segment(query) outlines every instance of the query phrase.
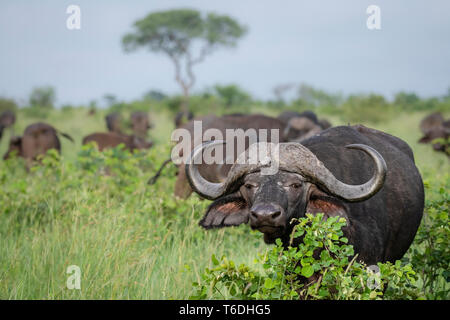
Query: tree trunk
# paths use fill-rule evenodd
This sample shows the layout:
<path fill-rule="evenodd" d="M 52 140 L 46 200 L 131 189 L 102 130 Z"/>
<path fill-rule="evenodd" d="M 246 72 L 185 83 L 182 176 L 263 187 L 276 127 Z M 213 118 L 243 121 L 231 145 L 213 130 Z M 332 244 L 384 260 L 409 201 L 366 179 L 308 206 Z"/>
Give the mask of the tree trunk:
<path fill-rule="evenodd" d="M 185 114 L 187 115 L 189 111 L 189 92 L 192 82 L 188 84 L 183 79 L 181 73 L 181 68 L 179 60 L 174 55 L 168 54 L 171 59 L 174 65 L 175 69 L 175 79 L 177 83 L 181 86 L 183 93 L 183 97 L 181 103 L 181 111 Z"/>
<path fill-rule="evenodd" d="M 183 91 L 183 96 L 181 104 L 181 110 L 186 116 L 189 112 L 189 90 L 190 88 L 183 83 L 184 84 L 181 84 Z"/>

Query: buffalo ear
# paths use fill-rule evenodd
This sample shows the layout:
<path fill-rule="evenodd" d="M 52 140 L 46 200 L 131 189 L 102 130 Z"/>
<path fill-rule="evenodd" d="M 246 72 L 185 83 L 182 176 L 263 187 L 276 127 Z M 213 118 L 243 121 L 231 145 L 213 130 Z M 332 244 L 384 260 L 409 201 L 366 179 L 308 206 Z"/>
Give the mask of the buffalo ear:
<path fill-rule="evenodd" d="M 206 229 L 214 228 L 218 228 L 232 226 L 237 226 L 243 223 L 247 223 L 249 218 L 249 210 L 247 202 L 240 195 L 236 194 L 232 194 L 221 198 L 215 201 L 209 206 L 205 215 L 198 224 Z"/>
<path fill-rule="evenodd" d="M 314 187 L 311 193 L 309 199 L 306 210 L 306 212 L 314 214 L 319 213 L 323 213 L 325 218 L 339 216 L 344 218 L 348 221 L 346 206 L 340 200 L 330 196 Z"/>

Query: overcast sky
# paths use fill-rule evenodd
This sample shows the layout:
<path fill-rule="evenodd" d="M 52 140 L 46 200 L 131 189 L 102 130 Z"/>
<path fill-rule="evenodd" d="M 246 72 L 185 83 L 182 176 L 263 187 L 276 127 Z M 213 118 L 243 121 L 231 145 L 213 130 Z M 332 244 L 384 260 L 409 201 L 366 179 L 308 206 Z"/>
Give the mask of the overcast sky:
<path fill-rule="evenodd" d="M 421 1 L 417 0 L 339 0 L 223 0 L 148 0 L 144 1 L 82 0 L 74 1 L 50 0 L 46 1 L 0 0 L 0 96 L 8 96 L 24 104 L 34 86 L 49 85 L 56 87 L 57 104 L 71 103 L 80 104 L 95 99 L 101 101 L 104 94 L 113 93 L 120 99 L 129 100 L 141 97 L 144 92 L 154 88 L 169 93 L 179 93 L 180 89 L 174 81 L 174 69 L 167 57 L 142 50 L 136 53 L 125 54 L 121 46 L 121 37 L 130 30 L 133 22 L 153 11 L 177 8 L 194 8 L 206 12 L 212 11 L 230 15 L 249 28 L 249 32 L 239 43 L 237 48 L 218 51 L 196 67 L 197 82 L 193 91 L 199 91 L 215 84 L 237 83 L 257 97 L 263 99 L 273 98 L 273 86 L 285 83 L 306 83 L 332 92 L 351 93 L 380 93 L 390 97 L 397 91 L 414 91 L 422 96 L 443 95 L 450 85 L 450 0 Z M 71 3 L 81 7 L 81 30 L 66 29 L 67 8 Z M 373 3 L 381 8 L 381 30 L 368 30 L 366 9 Z"/>

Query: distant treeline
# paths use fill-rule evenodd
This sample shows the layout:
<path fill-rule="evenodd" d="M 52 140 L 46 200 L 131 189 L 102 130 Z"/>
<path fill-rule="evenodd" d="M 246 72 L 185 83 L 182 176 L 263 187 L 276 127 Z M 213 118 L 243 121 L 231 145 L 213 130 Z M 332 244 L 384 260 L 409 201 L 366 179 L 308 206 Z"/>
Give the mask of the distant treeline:
<path fill-rule="evenodd" d="M 344 95 L 324 91 L 305 84 L 296 87 L 292 85 L 278 86 L 273 89 L 274 99 L 261 100 L 254 97 L 246 90 L 235 84 L 229 85 L 217 85 L 197 93 L 192 94 L 189 98 L 189 109 L 195 114 L 202 114 L 213 113 L 218 114 L 238 112 L 244 113 L 257 111 L 275 113 L 287 110 L 315 110 L 321 113 L 337 115 L 350 122 L 359 122 L 364 121 L 379 122 L 387 120 L 399 112 L 406 111 L 435 111 L 450 112 L 450 89 L 441 96 L 423 98 L 412 92 L 398 92 L 391 101 L 377 93 Z M 183 99 L 183 95 L 170 95 L 158 90 L 150 90 L 140 98 L 129 102 L 118 100 L 114 94 L 105 94 L 100 102 L 93 100 L 87 105 L 82 106 L 64 105 L 60 106 L 63 111 L 68 111 L 75 108 L 87 108 L 94 112 L 100 106 L 112 112 L 132 111 L 136 110 L 149 111 L 168 111 L 174 114 L 180 110 Z M 55 108 L 55 89 L 48 86 L 33 89 L 27 103 L 21 107 L 29 114 L 39 116 L 45 114 L 45 110 Z M 16 101 L 0 96 L 0 112 L 6 110 L 17 110 L 19 107 Z M 284 98 L 288 91 L 294 92 L 292 99 Z"/>

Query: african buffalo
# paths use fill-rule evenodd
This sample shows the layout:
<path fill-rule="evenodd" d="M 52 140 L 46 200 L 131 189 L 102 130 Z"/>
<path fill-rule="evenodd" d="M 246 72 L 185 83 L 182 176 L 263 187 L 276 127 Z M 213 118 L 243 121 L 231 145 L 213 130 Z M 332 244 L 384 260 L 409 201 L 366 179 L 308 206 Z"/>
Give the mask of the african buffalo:
<path fill-rule="evenodd" d="M 135 135 L 141 138 L 146 138 L 148 133 L 148 130 L 153 127 L 152 126 L 147 112 L 137 111 L 132 113 L 130 117 L 131 123 L 131 127 L 134 134 Z"/>
<path fill-rule="evenodd" d="M 319 133 L 328 128 L 332 126 L 328 121 L 323 119 L 319 121 L 319 120 L 314 112 L 308 110 L 300 113 L 293 111 L 286 111 L 280 114 L 278 118 L 286 124 L 284 135 L 288 141 L 293 142 L 299 142 Z"/>
<path fill-rule="evenodd" d="M 323 119 L 319 119 L 319 124 L 323 131 L 324 130 L 325 130 L 333 126 L 332 125 L 328 120 L 321 118 Z"/>
<path fill-rule="evenodd" d="M 268 141 L 273 141 L 277 142 L 285 140 L 283 133 L 285 126 L 283 122 L 275 118 L 257 114 L 252 115 L 234 114 L 232 115 L 226 115 L 219 117 L 212 115 L 202 117 L 195 120 L 201 121 L 203 133 L 209 129 L 215 129 L 221 133 L 225 138 L 227 129 L 242 129 L 242 132 L 236 131 L 236 134 L 240 137 L 245 137 L 244 131 L 251 129 L 255 129 L 257 134 L 257 142 L 261 139 L 259 129 L 266 129 L 268 133 L 267 137 Z M 232 164 L 216 164 L 214 165 L 204 165 L 199 168 L 200 172 L 211 181 L 219 182 L 226 178 L 228 172 Z M 175 186 L 174 195 L 184 199 L 190 196 L 192 190 L 186 177 L 184 167 L 185 160 L 180 163 Z M 191 141 L 180 141 L 183 143 L 189 143 L 192 149 L 203 143 L 203 136 L 195 136 L 194 129 L 194 120 L 193 120 L 181 126 L 179 129 L 188 131 L 191 137 Z M 155 176 L 149 180 L 149 184 L 155 183 L 163 168 L 167 164 L 171 161 L 165 161 L 163 165 L 158 171 Z M 273 137 L 270 133 L 270 129 L 276 129 L 278 133 L 279 137 Z M 183 154 L 181 151 L 179 155 L 182 159 L 189 157 L 189 154 Z M 246 147 L 248 147 L 249 139 L 245 139 Z M 224 152 L 225 158 L 232 157 Z M 234 159 L 237 152 L 234 152 Z"/>
<path fill-rule="evenodd" d="M 200 146 L 193 151 L 185 167 L 186 174 L 193 190 L 203 197 L 215 201 L 210 205 L 199 224 L 206 229 L 240 225 L 249 222 L 251 227 L 262 232 L 266 243 L 272 243 L 279 237 L 287 247 L 294 224 L 292 218 L 301 218 L 307 213 L 324 213 L 325 217 L 338 216 L 347 219 L 347 225 L 343 230 L 361 260 L 368 264 L 400 259 L 411 245 L 422 218 L 424 206 L 424 189 L 421 176 L 415 165 L 412 151 L 404 141 L 388 134 L 361 126 L 339 126 L 327 130 L 300 143 L 283 143 L 274 146 L 266 153 L 271 161 L 278 163 L 279 169 L 277 173 L 264 176 L 261 171 L 268 163 L 244 161 L 264 144 L 253 144 L 246 153 L 241 154 L 229 172 L 226 180 L 220 183 L 208 181 L 193 163 L 201 157 L 202 152 L 224 142 L 216 141 Z M 294 239 L 293 246 L 298 245 L 301 239 Z M 278 158 L 274 151 L 279 148 Z"/>
<path fill-rule="evenodd" d="M 13 125 L 15 124 L 16 118 L 15 114 L 13 111 L 7 110 L 0 114 L 0 139 L 2 138 L 3 132 L 4 129 L 9 128 L 13 129 Z M 13 134 L 11 131 L 11 136 L 13 136 Z"/>
<path fill-rule="evenodd" d="M 117 146 L 122 143 L 128 151 L 132 151 L 136 149 L 147 149 L 151 147 L 153 143 L 145 140 L 144 139 L 134 135 L 129 135 L 121 134 L 113 132 L 106 132 L 104 133 L 94 133 L 87 136 L 83 138 L 82 143 L 83 145 L 87 144 L 91 142 L 95 142 L 99 150 L 102 151 L 107 148 L 112 148 Z"/>
<path fill-rule="evenodd" d="M 426 134 L 428 131 L 432 130 L 437 127 L 438 127 L 444 122 L 444 118 L 441 112 L 435 112 L 431 114 L 430 114 L 421 120 L 420 124 L 420 128 L 422 132 L 422 133 Z"/>
<path fill-rule="evenodd" d="M 445 153 L 450 157 L 450 143 L 447 141 L 450 137 L 450 120 L 445 121 L 444 118 L 440 112 L 435 112 L 422 119 L 420 126 L 423 136 L 419 139 L 419 143 L 432 143 L 433 149 L 436 151 L 440 151 Z M 442 139 L 443 141 L 436 142 L 432 142 L 436 139 Z"/>
<path fill-rule="evenodd" d="M 111 113 L 107 115 L 106 114 L 105 119 L 107 128 L 109 132 L 122 133 L 121 124 L 121 118 L 120 114 L 116 113 Z"/>
<path fill-rule="evenodd" d="M 299 142 L 319 133 L 322 131 L 322 127 L 317 123 L 315 123 L 306 117 L 296 117 L 291 119 L 288 123 L 286 128 L 284 134 L 287 138 L 288 141 L 293 142 Z"/>
<path fill-rule="evenodd" d="M 27 126 L 22 137 L 12 137 L 10 141 L 10 145 L 8 150 L 4 156 L 4 159 L 8 159 L 11 155 L 13 151 L 16 151 L 17 155 L 26 159 L 28 164 L 32 161 L 37 159 L 38 155 L 44 155 L 49 149 L 56 149 L 59 153 L 61 150 L 61 144 L 57 134 L 59 134 L 73 142 L 73 139 L 68 135 L 57 130 L 49 124 L 39 122 Z"/>

